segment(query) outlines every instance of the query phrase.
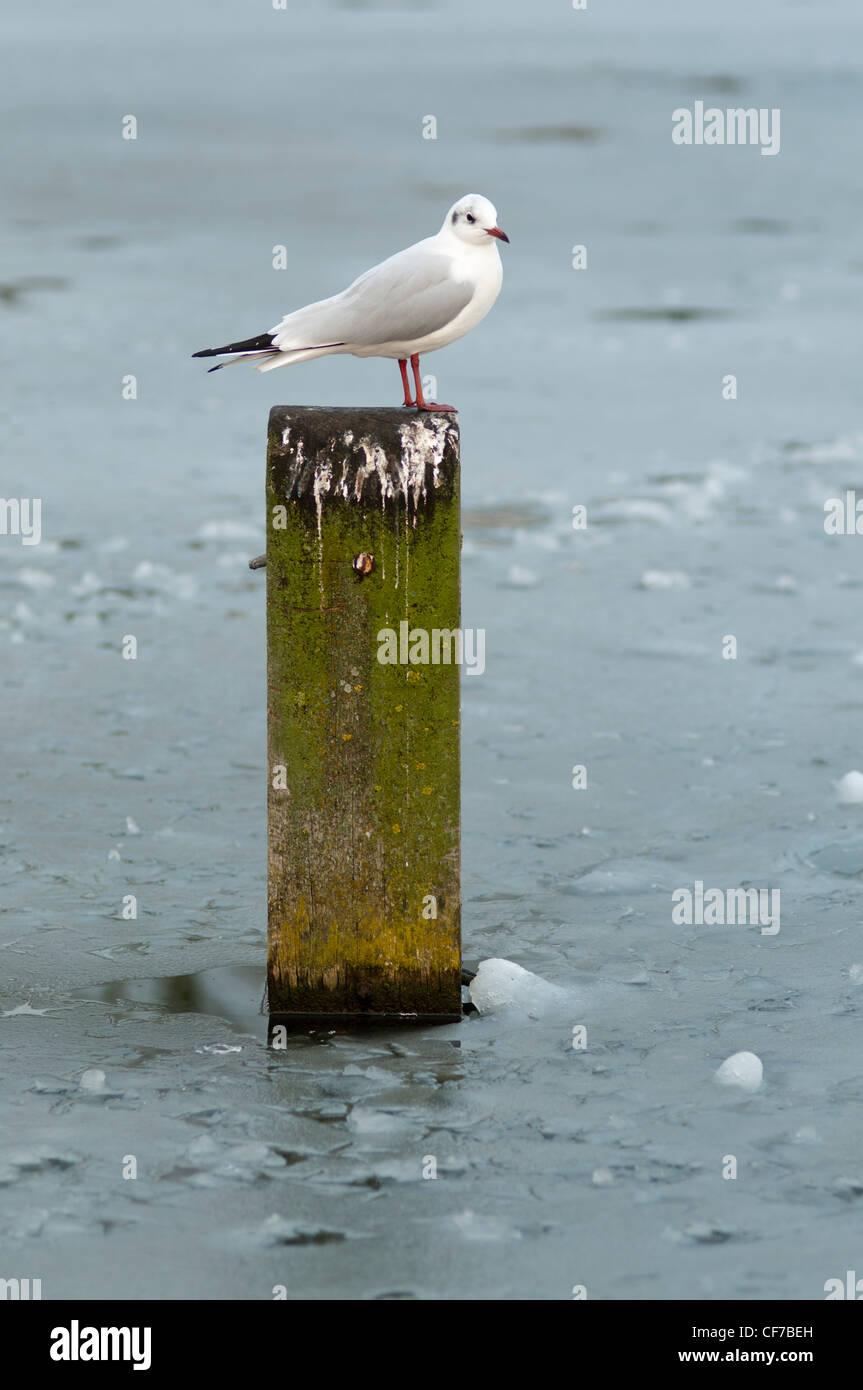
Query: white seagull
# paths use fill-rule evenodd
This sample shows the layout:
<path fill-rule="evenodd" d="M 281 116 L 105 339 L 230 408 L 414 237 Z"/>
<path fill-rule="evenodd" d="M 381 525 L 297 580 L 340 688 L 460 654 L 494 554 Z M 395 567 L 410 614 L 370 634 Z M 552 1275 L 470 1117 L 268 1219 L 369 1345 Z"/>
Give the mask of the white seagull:
<path fill-rule="evenodd" d="M 334 353 L 398 359 L 404 391 L 404 405 L 423 411 L 455 411 L 454 407 L 424 400 L 419 369 L 419 355 L 441 348 L 466 334 L 484 318 L 498 297 L 502 281 L 502 266 L 496 242 L 510 240 L 497 224 L 497 211 L 488 199 L 471 193 L 457 201 L 448 212 L 440 231 L 369 269 L 342 292 L 288 314 L 271 331 L 254 338 L 195 353 L 193 357 L 229 356 L 211 372 L 239 360 L 251 360 L 260 372 Z M 407 371 L 410 359 L 416 388 L 416 400 L 411 397 Z"/>

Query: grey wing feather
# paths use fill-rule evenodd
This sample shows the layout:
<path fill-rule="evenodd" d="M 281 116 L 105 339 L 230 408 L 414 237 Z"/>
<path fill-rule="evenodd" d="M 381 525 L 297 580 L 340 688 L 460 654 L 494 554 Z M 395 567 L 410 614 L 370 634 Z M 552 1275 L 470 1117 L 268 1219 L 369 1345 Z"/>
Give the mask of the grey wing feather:
<path fill-rule="evenodd" d="M 320 344 L 345 344 L 355 347 L 368 347 L 391 342 L 415 341 L 446 326 L 468 305 L 475 291 L 472 284 L 451 279 L 448 257 L 428 253 L 419 257 L 413 247 L 369 270 L 339 295 L 308 306 L 289 315 L 273 329 L 276 347 L 283 351 L 311 348 Z"/>

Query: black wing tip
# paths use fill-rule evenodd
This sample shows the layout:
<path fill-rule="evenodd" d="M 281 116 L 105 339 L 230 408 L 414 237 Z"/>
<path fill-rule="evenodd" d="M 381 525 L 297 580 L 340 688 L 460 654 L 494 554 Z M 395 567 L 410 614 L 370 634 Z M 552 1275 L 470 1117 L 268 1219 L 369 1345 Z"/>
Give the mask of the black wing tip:
<path fill-rule="evenodd" d="M 252 351 L 263 351 L 271 348 L 274 342 L 274 335 L 270 333 L 265 333 L 250 339 L 225 345 L 217 349 L 210 349 L 202 350 L 192 354 L 193 358 L 227 355 Z"/>

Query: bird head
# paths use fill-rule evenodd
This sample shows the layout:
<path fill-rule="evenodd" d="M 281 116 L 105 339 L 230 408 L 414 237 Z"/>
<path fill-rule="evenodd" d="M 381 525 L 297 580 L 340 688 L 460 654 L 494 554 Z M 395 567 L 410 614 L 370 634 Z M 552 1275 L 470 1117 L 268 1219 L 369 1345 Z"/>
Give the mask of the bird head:
<path fill-rule="evenodd" d="M 449 211 L 445 220 L 444 227 L 461 240 L 474 245 L 488 244 L 490 238 L 508 242 L 510 238 L 498 227 L 496 210 L 489 200 L 478 194 L 468 194 L 457 201 Z"/>

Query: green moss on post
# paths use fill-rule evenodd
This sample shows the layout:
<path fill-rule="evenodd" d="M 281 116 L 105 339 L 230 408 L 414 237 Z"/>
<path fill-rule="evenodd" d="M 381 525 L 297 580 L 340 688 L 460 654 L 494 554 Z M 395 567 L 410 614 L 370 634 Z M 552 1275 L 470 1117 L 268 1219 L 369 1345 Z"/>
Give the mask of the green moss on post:
<path fill-rule="evenodd" d="M 460 850 L 459 669 L 446 634 L 460 626 L 459 434 L 453 417 L 407 410 L 276 407 L 270 413 L 267 477 L 267 589 L 269 809 L 269 1008 L 275 1019 L 422 1021 L 460 1019 Z M 389 628 L 406 657 L 410 630 L 428 632 L 432 661 L 383 664 L 381 633 Z M 414 658 L 424 656 L 421 639 L 412 645 Z M 436 652 L 432 633 L 445 633 Z"/>

